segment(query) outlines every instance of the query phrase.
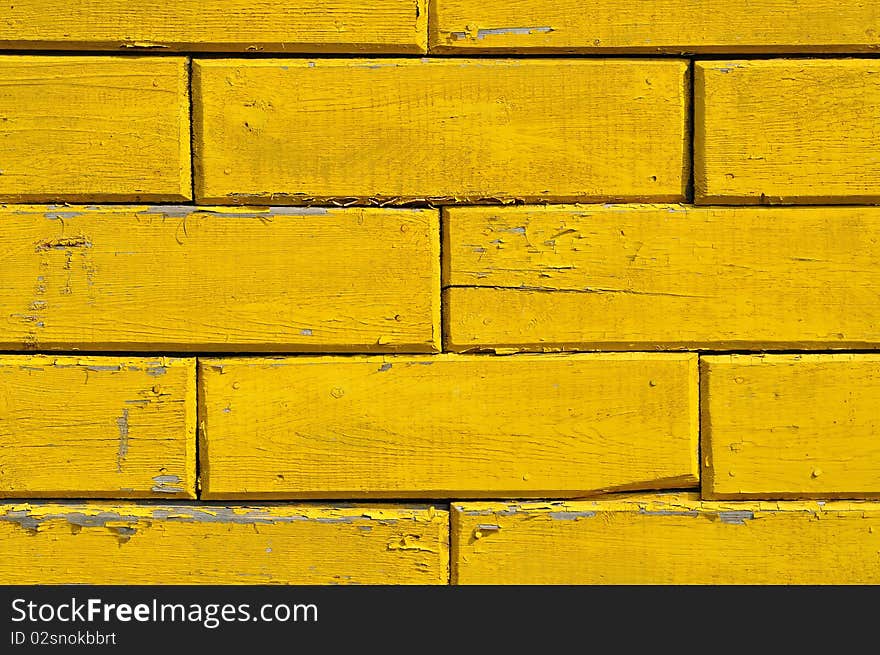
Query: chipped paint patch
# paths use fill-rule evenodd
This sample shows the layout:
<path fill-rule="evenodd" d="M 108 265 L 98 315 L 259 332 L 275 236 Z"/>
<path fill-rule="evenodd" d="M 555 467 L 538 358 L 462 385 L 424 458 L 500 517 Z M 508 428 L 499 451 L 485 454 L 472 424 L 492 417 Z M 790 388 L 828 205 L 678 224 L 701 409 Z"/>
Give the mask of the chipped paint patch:
<path fill-rule="evenodd" d="M 548 34 L 555 31 L 553 27 L 547 26 L 539 26 L 535 27 L 511 27 L 493 28 L 477 29 L 476 31 L 470 30 L 462 32 L 451 32 L 452 39 L 461 40 L 468 39 L 483 40 L 491 36 L 529 35 L 538 34 Z"/>
<path fill-rule="evenodd" d="M 63 513 L 40 515 L 25 509 L 23 510 L 9 510 L 4 514 L 0 516 L 0 521 L 12 522 L 19 525 L 23 529 L 35 534 L 44 523 L 60 520 L 64 520 L 71 525 L 81 528 L 104 528 L 113 523 L 125 523 L 136 524 L 141 518 L 133 515 L 122 515 L 113 511 L 100 511 L 90 515 L 80 511 L 72 511 Z"/>
<path fill-rule="evenodd" d="M 35 251 L 39 253 L 51 250 L 66 250 L 78 248 L 91 248 L 93 244 L 90 239 L 84 236 L 73 236 L 71 237 L 62 237 L 51 239 L 46 239 L 38 241 L 35 246 Z"/>
<path fill-rule="evenodd" d="M 730 510 L 719 512 L 717 516 L 722 523 L 733 525 L 745 525 L 746 520 L 753 520 L 755 517 L 755 512 L 748 510 Z"/>
<path fill-rule="evenodd" d="M 700 512 L 696 510 L 649 510 L 644 508 L 640 508 L 638 513 L 647 516 L 673 516 L 692 517 L 696 517 L 700 515 Z"/>
<path fill-rule="evenodd" d="M 185 490 L 180 485 L 181 481 L 180 477 L 176 475 L 160 475 L 152 478 L 154 484 L 151 489 L 153 492 L 160 493 L 167 493 L 174 494 L 181 493 Z"/>
<path fill-rule="evenodd" d="M 576 520 L 584 518 L 592 518 L 596 516 L 596 511 L 557 511 L 555 512 L 550 512 L 549 516 L 556 520 Z"/>
<path fill-rule="evenodd" d="M 391 539 L 387 544 L 386 548 L 390 551 L 415 551 L 422 552 L 437 553 L 438 549 L 421 541 L 421 535 L 415 534 L 405 534 Z"/>
<path fill-rule="evenodd" d="M 126 457 L 128 452 L 129 442 L 129 410 L 124 408 L 122 415 L 117 418 L 116 421 L 119 433 L 119 442 L 117 454 L 117 472 L 122 473 L 122 464 Z"/>
<path fill-rule="evenodd" d="M 254 206 L 228 207 L 221 206 L 211 207 L 184 205 L 169 205 L 167 206 L 151 206 L 139 211 L 137 213 L 152 215 L 157 215 L 169 218 L 187 218 L 202 214 L 214 215 L 220 217 L 251 218 L 270 218 L 278 216 L 323 216 L 329 214 L 331 209 L 323 207 L 268 206 L 264 207 Z"/>

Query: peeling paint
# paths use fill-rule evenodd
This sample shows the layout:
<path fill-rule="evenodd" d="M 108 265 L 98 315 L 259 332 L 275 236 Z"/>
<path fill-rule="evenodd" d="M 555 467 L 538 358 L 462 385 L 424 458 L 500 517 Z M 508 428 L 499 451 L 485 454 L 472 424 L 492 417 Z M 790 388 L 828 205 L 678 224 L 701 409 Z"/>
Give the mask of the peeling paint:
<path fill-rule="evenodd" d="M 94 372 L 121 372 L 123 369 L 122 365 L 88 365 L 85 369 Z"/>
<path fill-rule="evenodd" d="M 82 215 L 82 212 L 76 211 L 55 211 L 51 212 L 44 213 L 45 218 L 52 220 L 66 220 L 73 219 Z"/>
<path fill-rule="evenodd" d="M 90 515 L 79 511 L 73 511 L 62 514 L 34 515 L 28 510 L 9 510 L 4 514 L 0 516 L 0 521 L 14 522 L 24 529 L 33 532 L 37 532 L 40 526 L 48 522 L 59 520 L 63 520 L 72 525 L 82 528 L 105 528 L 111 523 L 124 523 L 137 524 L 142 518 L 131 515 L 122 515 L 113 511 L 100 511 Z"/>
<path fill-rule="evenodd" d="M 438 552 L 436 547 L 425 544 L 421 542 L 421 535 L 415 534 L 406 534 L 391 540 L 387 543 L 386 549 L 390 551 L 413 551 L 434 553 Z"/>
<path fill-rule="evenodd" d="M 183 492 L 182 486 L 180 486 L 181 480 L 179 476 L 175 475 L 160 475 L 152 478 L 154 484 L 150 490 L 157 493 L 167 493 L 174 494 Z"/>
<path fill-rule="evenodd" d="M 726 74 L 731 72 L 737 69 L 745 68 L 745 64 L 735 63 L 731 62 L 726 64 L 723 66 L 718 68 L 717 70 L 722 73 Z"/>
<path fill-rule="evenodd" d="M 596 511 L 558 511 L 556 512 L 550 512 L 549 516 L 556 520 L 577 520 L 583 518 L 592 518 L 596 516 Z"/>
<path fill-rule="evenodd" d="M 640 507 L 639 514 L 647 516 L 670 516 L 693 517 L 698 517 L 701 512 L 694 510 L 648 510 Z"/>
<path fill-rule="evenodd" d="M 329 214 L 331 210 L 325 207 L 270 206 L 262 207 L 253 206 L 233 207 L 207 207 L 184 205 L 170 205 L 168 206 L 152 206 L 138 212 L 143 214 L 158 215 L 169 218 L 186 218 L 201 214 L 208 214 L 220 217 L 243 218 L 270 218 L 278 216 L 321 216 Z"/>
<path fill-rule="evenodd" d="M 524 35 L 541 34 L 548 34 L 555 31 L 553 27 L 547 26 L 538 26 L 536 27 L 513 27 L 493 28 L 477 29 L 475 32 L 470 30 L 462 32 L 450 32 L 452 38 L 458 40 L 470 39 L 483 40 L 490 36 Z"/>
<path fill-rule="evenodd" d="M 189 216 L 197 211 L 197 207 L 184 205 L 160 205 L 156 206 L 151 206 L 139 211 L 138 213 L 157 215 L 163 216 L 169 218 L 184 218 Z"/>
<path fill-rule="evenodd" d="M 129 410 L 124 408 L 122 415 L 116 419 L 119 435 L 119 442 L 117 454 L 117 472 L 122 473 L 122 464 L 126 457 L 128 452 L 129 442 Z"/>
<path fill-rule="evenodd" d="M 50 250 L 66 250 L 78 248 L 91 248 L 93 244 L 90 239 L 84 236 L 74 236 L 72 237 L 61 237 L 53 239 L 47 239 L 38 241 L 35 246 L 35 252 L 44 252 Z"/>
<path fill-rule="evenodd" d="M 726 524 L 737 525 L 744 525 L 747 520 L 753 520 L 755 517 L 755 512 L 748 510 L 731 510 L 727 511 L 722 511 L 717 514 L 720 521 Z"/>

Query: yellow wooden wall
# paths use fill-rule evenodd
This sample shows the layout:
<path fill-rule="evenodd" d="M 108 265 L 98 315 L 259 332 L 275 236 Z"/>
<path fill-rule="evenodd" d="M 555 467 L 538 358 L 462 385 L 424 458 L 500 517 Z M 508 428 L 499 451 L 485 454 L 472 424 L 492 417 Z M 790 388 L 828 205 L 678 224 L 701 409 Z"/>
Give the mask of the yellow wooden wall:
<path fill-rule="evenodd" d="M 19 0 L 0 9 L 0 425 L 0 583 L 230 584 L 876 583 L 880 578 L 880 318 L 880 62 L 880 5 L 812 0 L 652 0 L 644 2 L 551 0 L 190 0 L 137 7 L 124 0 Z"/>

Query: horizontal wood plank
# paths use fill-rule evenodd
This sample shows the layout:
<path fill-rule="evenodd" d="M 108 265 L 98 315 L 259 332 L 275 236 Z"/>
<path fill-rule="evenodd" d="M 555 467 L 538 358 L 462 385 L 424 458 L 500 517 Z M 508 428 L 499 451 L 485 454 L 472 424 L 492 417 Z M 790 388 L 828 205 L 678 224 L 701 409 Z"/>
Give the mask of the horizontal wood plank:
<path fill-rule="evenodd" d="M 1 355 L 0 360 L 0 497 L 196 498 L 196 367 L 194 359 L 160 358 L 64 357 Z"/>
<path fill-rule="evenodd" d="M 833 501 L 823 504 L 812 502 L 704 502 L 694 494 L 650 494 L 590 501 L 518 503 L 455 503 L 452 507 L 452 540 L 453 584 L 875 584 L 880 582 L 880 503 Z"/>
<path fill-rule="evenodd" d="M 0 202 L 110 202 L 117 201 L 170 202 L 191 200 L 190 122 L 187 59 L 179 57 L 0 56 L 0 133 L 4 154 L 0 170 Z M 59 17 L 69 18 L 67 11 L 60 11 Z"/>
<path fill-rule="evenodd" d="M 711 498 L 859 498 L 880 497 L 880 356 L 860 354 L 808 354 L 800 355 L 734 355 L 705 357 L 701 364 L 704 495 Z"/>
<path fill-rule="evenodd" d="M 445 336 L 450 350 L 623 350 L 744 348 L 797 349 L 877 348 L 880 344 L 880 258 L 876 245 L 880 240 L 880 207 L 757 208 L 621 205 L 591 207 L 447 208 L 444 223 Z"/>
<path fill-rule="evenodd" d="M 498 357 L 478 356 L 234 359 L 200 360 L 201 469 L 203 498 L 403 498 L 579 496 L 593 490 L 690 487 L 698 484 L 696 356 L 681 354 L 610 354 Z"/>
<path fill-rule="evenodd" d="M 215 505 L 93 504 L 9 504 L 0 506 L 0 584 L 102 584 L 109 585 L 198 584 L 239 585 L 274 584 L 446 584 L 448 580 L 448 512 L 431 508 L 293 505 L 265 507 L 224 507 Z"/>
<path fill-rule="evenodd" d="M 873 59 L 851 59 L 781 60 L 696 62 L 695 67 L 695 187 L 697 204 L 855 204 L 880 202 L 880 133 L 875 129 L 880 116 L 880 61 Z"/>
<path fill-rule="evenodd" d="M 509 0 L 500 3 L 475 0 L 432 0 L 430 40 L 432 52 L 461 53 L 491 52 L 532 53 L 576 52 L 591 53 L 749 53 L 875 52 L 880 45 L 880 7 L 871 1 L 842 3 L 831 0 L 752 0 L 746 3 L 711 0 L 654 0 L 623 3 L 618 0 Z"/>
<path fill-rule="evenodd" d="M 17 0 L 4 8 L 0 29 L 0 49 L 34 49 L 152 51 L 310 52 L 343 53 L 364 52 L 419 53 L 426 50 L 427 28 L 426 0 L 156 0 L 148 3 L 133 3 L 129 0 Z"/>
<path fill-rule="evenodd" d="M 379 204 L 540 201 L 591 201 L 616 198 L 676 201 L 684 197 L 689 161 L 686 132 L 688 66 L 683 60 L 573 60 L 361 59 L 267 60 L 198 60 L 193 65 L 196 195 L 200 202 L 219 204 Z"/>
<path fill-rule="evenodd" d="M 0 209 L 0 260 L 8 273 L 0 290 L 0 348 L 167 351 L 391 351 L 430 352 L 439 348 L 439 214 L 432 210 L 231 208 L 105 206 L 97 208 L 81 207 L 10 206 Z"/>

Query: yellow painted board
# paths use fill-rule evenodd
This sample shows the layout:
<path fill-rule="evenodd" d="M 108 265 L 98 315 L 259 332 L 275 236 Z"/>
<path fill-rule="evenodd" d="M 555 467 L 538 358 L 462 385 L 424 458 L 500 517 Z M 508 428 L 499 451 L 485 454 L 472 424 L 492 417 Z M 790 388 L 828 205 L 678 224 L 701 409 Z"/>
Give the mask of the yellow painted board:
<path fill-rule="evenodd" d="M 404 209 L 224 208 L 177 206 L 8 206 L 0 209 L 0 264 L 7 273 L 0 290 L 0 350 L 66 349 L 160 351 L 380 351 L 431 352 L 439 349 L 439 217 L 437 211 Z"/>
<path fill-rule="evenodd" d="M 116 201 L 170 202 L 191 200 L 191 175 L 188 61 L 183 57 L 35 56 L 0 56 L 0 145 L 4 154 L 0 169 L 0 202 L 109 202 Z M 69 12 L 61 11 L 59 15 L 69 20 Z"/>
<path fill-rule="evenodd" d="M 880 344 L 880 252 L 880 207 L 698 207 L 678 205 L 619 205 L 607 206 L 501 207 L 445 208 L 444 233 L 445 336 L 450 350 L 508 349 L 525 350 L 782 349 L 877 348 Z"/>
<path fill-rule="evenodd" d="M 880 356 L 869 354 L 802 354 L 794 355 L 742 355 L 706 356 L 701 363 L 701 406 L 704 497 L 721 499 L 764 498 L 859 498 L 880 496 Z"/>
<path fill-rule="evenodd" d="M 270 52 L 302 53 L 307 52 L 343 53 L 362 52 L 421 53 L 427 48 L 427 0 L 160 0 L 147 3 L 133 3 L 129 0 L 18 0 L 5 6 L 0 27 L 0 49 L 116 50 Z"/>
<path fill-rule="evenodd" d="M 696 494 L 647 494 L 570 502 L 469 502 L 452 504 L 452 538 L 453 584 L 877 584 L 880 580 L 880 502 L 701 502 Z"/>
<path fill-rule="evenodd" d="M 85 504 L 9 504 L 0 506 L 0 584 L 298 584 L 448 584 L 448 545 L 449 513 L 432 507 L 418 508 L 381 506 L 274 505 L 270 507 L 93 503 Z"/>
<path fill-rule="evenodd" d="M 249 60 L 194 60 L 193 73 L 196 196 L 200 202 L 220 204 L 400 204 L 419 202 L 595 201 L 615 198 L 672 201 L 683 199 L 689 171 L 687 62 L 677 59 L 655 60 L 343 59 Z"/>
<path fill-rule="evenodd" d="M 0 498 L 84 497 L 111 498 L 196 498 L 196 361 L 185 358 L 86 357 L 31 355 L 1 355 L 0 360 Z"/>
<path fill-rule="evenodd" d="M 836 2 L 832 0 L 752 0 L 748 2 L 731 2 L 727 0 L 654 0 L 623 3 L 619 0 L 508 0 L 504 2 L 487 2 L 479 0 L 431 0 L 430 43 L 432 52 L 461 53 L 491 52 L 532 53 L 582 52 L 587 53 L 743 53 L 875 52 L 880 46 L 880 6 L 873 2 Z"/>
<path fill-rule="evenodd" d="M 695 63 L 695 191 L 697 204 L 826 204 L 880 203 L 880 135 L 876 128 L 880 115 L 880 61 L 872 59 L 771 60 L 704 61 Z"/>
<path fill-rule="evenodd" d="M 695 354 L 627 354 L 472 356 L 237 359 L 200 359 L 200 458 L 203 499 L 334 498 L 571 497 L 606 489 L 681 488 L 698 486 L 698 374 Z"/>

